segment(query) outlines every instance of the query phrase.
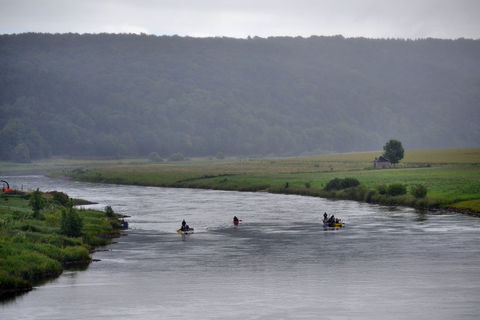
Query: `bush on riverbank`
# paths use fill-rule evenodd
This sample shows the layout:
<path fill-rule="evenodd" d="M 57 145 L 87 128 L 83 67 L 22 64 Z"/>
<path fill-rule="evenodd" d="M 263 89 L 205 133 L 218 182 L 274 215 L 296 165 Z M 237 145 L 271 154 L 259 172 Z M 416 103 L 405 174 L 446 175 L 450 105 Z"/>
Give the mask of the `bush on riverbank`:
<path fill-rule="evenodd" d="M 415 184 L 411 186 L 410 187 L 410 193 L 416 198 L 425 198 L 427 194 L 427 189 L 424 185 L 420 184 Z"/>
<path fill-rule="evenodd" d="M 392 184 L 387 187 L 387 194 L 392 197 L 398 196 L 406 194 L 407 190 L 405 185 L 396 183 L 397 184 Z"/>
<path fill-rule="evenodd" d="M 120 235 L 118 231 L 120 224 L 116 215 L 108 218 L 105 212 L 90 210 L 75 209 L 71 207 L 71 201 L 65 201 L 64 196 L 57 196 L 61 193 L 51 193 L 47 194 L 40 194 L 41 200 L 44 204 L 41 210 L 41 214 L 34 215 L 29 200 L 31 196 L 11 195 L 1 194 L 0 199 L 0 297 L 7 294 L 31 289 L 34 281 L 57 276 L 63 271 L 63 265 L 84 264 L 91 262 L 89 251 L 96 246 L 108 244 L 108 239 Z M 37 193 L 35 202 L 40 198 Z"/>
<path fill-rule="evenodd" d="M 314 183 L 310 180 L 305 183 L 305 180 L 293 178 L 292 180 L 275 176 L 234 175 L 232 174 L 210 175 L 206 174 L 198 176 L 190 177 L 175 181 L 172 184 L 166 183 L 162 186 L 171 187 L 178 187 L 203 189 L 249 191 L 252 192 L 264 191 L 272 193 L 291 194 L 320 197 L 332 199 L 337 199 L 352 200 L 371 203 L 396 206 L 400 205 L 423 209 L 440 208 L 440 202 L 434 199 L 418 198 L 410 194 L 406 195 L 407 185 L 395 183 L 387 185 L 383 184 L 369 187 L 361 184 L 357 178 L 335 178 L 328 181 L 329 187 L 318 186 L 318 183 Z"/>
<path fill-rule="evenodd" d="M 327 191 L 336 190 L 340 190 L 355 187 L 361 184 L 360 183 L 356 178 L 352 178 L 348 177 L 343 179 L 339 178 L 335 178 L 329 181 L 325 187 L 326 192 Z"/>
<path fill-rule="evenodd" d="M 60 233 L 69 237 L 78 237 L 82 235 L 82 231 L 83 223 L 80 217 L 76 211 L 71 208 L 66 209 L 62 209 L 62 213 L 60 225 Z"/>
<path fill-rule="evenodd" d="M 326 198 L 330 199 L 351 200 L 376 204 L 395 206 L 407 206 L 422 209 L 432 209 L 440 207 L 440 203 L 435 199 L 417 198 L 411 195 L 403 194 L 393 196 L 386 193 L 382 193 L 375 189 L 370 189 L 363 185 L 362 185 L 341 190 L 332 190 L 328 191 L 324 189 L 313 188 L 309 188 L 298 186 L 291 186 L 287 188 L 276 186 L 268 188 L 268 191 L 272 193 L 289 194 L 293 194 Z"/>

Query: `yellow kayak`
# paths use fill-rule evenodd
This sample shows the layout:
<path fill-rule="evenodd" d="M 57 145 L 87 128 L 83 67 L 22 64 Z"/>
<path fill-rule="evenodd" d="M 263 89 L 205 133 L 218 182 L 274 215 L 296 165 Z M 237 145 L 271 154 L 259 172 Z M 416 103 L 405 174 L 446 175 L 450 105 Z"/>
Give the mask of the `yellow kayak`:
<path fill-rule="evenodd" d="M 183 230 L 179 229 L 178 228 L 177 233 L 182 234 L 190 234 L 194 232 L 194 228 L 190 228 L 187 230 Z"/>
<path fill-rule="evenodd" d="M 344 226 L 344 225 L 343 221 L 339 220 L 338 222 L 330 223 L 326 222 L 322 223 L 324 224 L 324 227 L 331 227 L 340 228 Z"/>

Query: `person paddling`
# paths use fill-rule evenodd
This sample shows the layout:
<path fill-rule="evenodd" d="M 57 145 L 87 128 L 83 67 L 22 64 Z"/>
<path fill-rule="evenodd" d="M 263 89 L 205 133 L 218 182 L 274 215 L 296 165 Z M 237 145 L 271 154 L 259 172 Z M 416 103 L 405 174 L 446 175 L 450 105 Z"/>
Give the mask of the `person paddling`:
<path fill-rule="evenodd" d="M 233 218 L 233 223 L 236 225 L 238 225 L 240 220 L 235 216 Z"/>
<path fill-rule="evenodd" d="M 183 220 L 181 225 L 180 229 L 177 230 L 178 233 L 183 233 L 181 234 L 189 233 L 193 233 L 194 229 L 194 228 L 189 227 L 185 220 Z"/>
<path fill-rule="evenodd" d="M 335 220 L 335 218 L 333 214 L 332 215 L 327 221 L 329 226 L 334 226 Z"/>

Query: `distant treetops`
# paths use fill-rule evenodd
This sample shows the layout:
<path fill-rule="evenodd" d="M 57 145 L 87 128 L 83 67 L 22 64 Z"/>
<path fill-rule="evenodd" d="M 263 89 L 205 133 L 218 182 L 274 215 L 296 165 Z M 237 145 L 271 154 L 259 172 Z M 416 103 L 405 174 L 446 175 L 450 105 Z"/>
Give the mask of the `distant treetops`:
<path fill-rule="evenodd" d="M 426 39 L 414 41 L 333 37 L 277 37 L 244 39 L 224 38 L 202 38 L 121 34 L 57 34 L 26 33 L 0 36 L 0 160 L 5 161 L 25 162 L 53 157 L 124 159 L 149 156 L 152 162 L 171 161 L 191 157 L 251 156 L 294 156 L 302 154 L 338 153 L 373 150 L 384 142 L 383 137 L 400 137 L 409 147 L 421 149 L 477 146 L 480 139 L 480 114 L 478 88 L 480 81 L 480 40 L 450 40 Z"/>

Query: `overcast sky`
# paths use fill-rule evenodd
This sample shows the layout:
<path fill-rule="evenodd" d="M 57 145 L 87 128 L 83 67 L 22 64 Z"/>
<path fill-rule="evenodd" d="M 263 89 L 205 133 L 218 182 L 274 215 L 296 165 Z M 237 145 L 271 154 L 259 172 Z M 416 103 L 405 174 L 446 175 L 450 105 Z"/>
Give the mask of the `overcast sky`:
<path fill-rule="evenodd" d="M 251 36 L 280 36 L 343 35 L 347 37 L 392 38 L 457 38 L 462 37 L 480 39 L 480 0 L 301 0 L 121 0 L 0 0 L 0 33 L 44 32 L 55 33 L 73 32 L 78 33 L 142 33 L 161 35 L 176 35 L 201 37 L 212 36 L 244 37 Z"/>

